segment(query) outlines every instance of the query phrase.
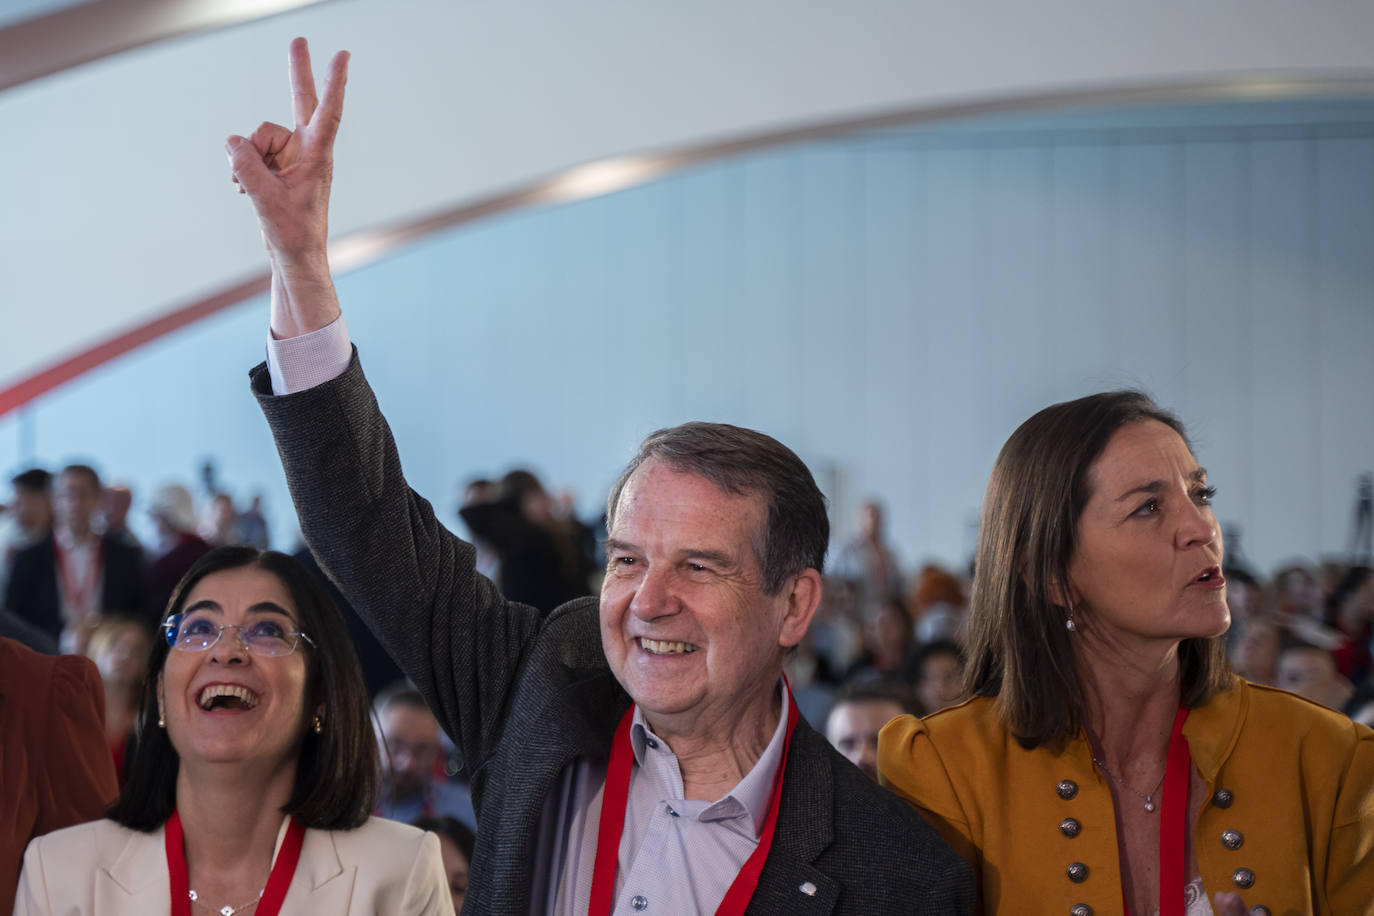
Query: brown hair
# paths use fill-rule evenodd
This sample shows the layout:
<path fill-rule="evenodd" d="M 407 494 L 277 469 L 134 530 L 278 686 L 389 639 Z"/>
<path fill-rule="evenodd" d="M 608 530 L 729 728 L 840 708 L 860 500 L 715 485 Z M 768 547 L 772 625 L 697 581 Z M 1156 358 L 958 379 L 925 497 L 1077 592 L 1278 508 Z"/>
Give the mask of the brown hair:
<path fill-rule="evenodd" d="M 1052 598 L 1068 580 L 1068 567 L 1076 547 L 1079 520 L 1091 494 L 1090 470 L 1113 435 L 1125 424 L 1153 420 L 1165 424 L 1188 441 L 1182 422 L 1139 391 L 1105 392 L 1045 408 L 1023 423 L 1010 437 L 996 460 L 985 495 L 970 611 L 965 695 L 996 697 L 998 713 L 1024 748 L 1058 743 L 1077 736 L 1085 701 L 1065 623 L 1068 610 Z M 1183 700 L 1188 707 L 1198 706 L 1231 685 L 1232 675 L 1221 638 L 1184 638 L 1179 647 Z"/>
<path fill-rule="evenodd" d="M 755 550 L 762 571 L 764 592 L 776 595 L 788 577 L 809 568 L 822 572 L 830 532 L 825 500 L 806 465 L 791 450 L 773 438 L 757 431 L 719 423 L 692 422 L 653 432 L 643 442 L 610 491 L 607 512 L 607 528 L 613 528 L 619 497 L 633 472 L 650 459 L 662 460 L 675 471 L 700 475 L 728 493 L 762 493 L 766 504 L 766 519 Z"/>

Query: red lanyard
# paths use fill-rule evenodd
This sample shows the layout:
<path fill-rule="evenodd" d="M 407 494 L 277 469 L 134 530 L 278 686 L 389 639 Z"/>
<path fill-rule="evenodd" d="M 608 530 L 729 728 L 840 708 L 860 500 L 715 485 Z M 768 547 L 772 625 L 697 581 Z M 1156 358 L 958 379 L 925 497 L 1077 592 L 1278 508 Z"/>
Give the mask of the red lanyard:
<path fill-rule="evenodd" d="M 613 739 L 602 805 L 589 908 L 589 916 L 609 916 L 613 909 L 619 846 L 625 818 L 633 759 L 630 732 L 634 709 L 633 704 L 623 716 Z M 757 847 L 742 867 L 716 911 L 716 916 L 736 916 L 744 913 L 757 885 L 774 836 L 789 745 L 800 713 L 789 690 L 786 732 L 780 761 L 773 785 L 770 804 Z"/>
<path fill-rule="evenodd" d="M 305 829 L 298 820 L 292 818 L 271 870 L 267 882 L 254 916 L 277 916 L 293 878 L 303 843 Z M 190 916 L 189 879 L 183 840 L 183 831 L 178 814 L 175 810 L 165 825 L 165 848 L 170 880 L 171 916 Z"/>
<path fill-rule="evenodd" d="M 1160 847 L 1159 857 L 1160 877 L 1159 916 L 1185 916 L 1186 840 L 1187 836 L 1188 789 L 1191 776 L 1191 760 L 1189 748 L 1181 733 L 1189 711 L 1186 707 L 1180 706 L 1173 725 L 1168 749 L 1161 804 Z M 1123 887 L 1123 910 L 1127 916 L 1131 915 Z"/>
<path fill-rule="evenodd" d="M 99 580 L 103 559 L 103 541 L 97 540 L 86 570 L 85 581 L 79 584 L 72 581 L 72 575 L 67 563 L 66 553 L 54 534 L 53 540 L 55 559 L 59 575 L 62 596 L 77 619 L 89 612 L 101 609 L 91 606 Z"/>

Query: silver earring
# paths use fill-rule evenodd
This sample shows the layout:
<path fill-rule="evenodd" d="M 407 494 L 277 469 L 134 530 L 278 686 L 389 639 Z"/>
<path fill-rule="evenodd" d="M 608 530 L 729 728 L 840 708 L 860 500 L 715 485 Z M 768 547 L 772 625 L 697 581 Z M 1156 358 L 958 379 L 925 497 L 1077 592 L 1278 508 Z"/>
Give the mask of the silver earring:
<path fill-rule="evenodd" d="M 158 721 L 158 726 L 165 729 L 165 719 L 163 714 L 160 710 Z"/>
<path fill-rule="evenodd" d="M 1070 632 L 1075 632 L 1077 628 L 1073 616 L 1073 606 L 1071 601 L 1068 607 L 1068 614 L 1065 623 L 1066 630 Z"/>
<path fill-rule="evenodd" d="M 312 724 L 312 728 L 315 734 L 321 734 L 323 730 L 323 722 L 320 716 L 316 715 L 313 719 Z"/>

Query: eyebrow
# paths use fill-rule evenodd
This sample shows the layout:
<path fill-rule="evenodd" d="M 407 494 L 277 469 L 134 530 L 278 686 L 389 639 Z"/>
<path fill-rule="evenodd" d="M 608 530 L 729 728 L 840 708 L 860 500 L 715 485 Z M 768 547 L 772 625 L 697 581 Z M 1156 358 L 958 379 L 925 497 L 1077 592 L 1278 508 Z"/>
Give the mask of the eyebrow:
<path fill-rule="evenodd" d="M 726 567 L 732 568 L 738 565 L 738 561 L 730 555 L 721 551 L 704 548 L 688 548 L 677 553 L 680 558 L 692 558 L 704 560 Z M 619 551 L 630 553 L 643 553 L 635 545 L 613 538 L 607 538 L 604 543 L 606 552 Z"/>
<path fill-rule="evenodd" d="M 295 623 L 295 618 L 291 613 L 274 602 L 264 601 L 255 604 L 246 609 L 246 613 L 269 613 L 281 615 Z M 186 614 L 198 611 L 208 611 L 223 615 L 223 609 L 219 604 L 211 599 L 203 599 L 184 609 L 181 613 Z"/>
<path fill-rule="evenodd" d="M 1167 485 L 1164 480 L 1155 480 L 1133 488 L 1116 498 L 1115 502 L 1122 502 L 1138 494 L 1156 494 L 1163 491 Z M 1200 483 L 1205 482 L 1207 475 L 1206 468 L 1199 467 L 1188 475 L 1188 480 L 1193 483 Z"/>

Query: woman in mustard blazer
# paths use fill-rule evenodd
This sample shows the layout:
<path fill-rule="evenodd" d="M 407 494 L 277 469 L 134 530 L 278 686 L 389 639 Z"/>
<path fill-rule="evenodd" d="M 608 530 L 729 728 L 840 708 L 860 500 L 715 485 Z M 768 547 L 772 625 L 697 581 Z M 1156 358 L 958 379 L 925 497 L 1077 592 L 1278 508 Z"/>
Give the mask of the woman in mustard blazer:
<path fill-rule="evenodd" d="M 107 819 L 58 831 L 33 841 L 26 852 L 15 909 L 16 915 L 61 914 L 276 916 L 280 914 L 449 914 L 453 912 L 435 835 L 369 816 L 375 799 L 379 760 L 362 675 L 343 621 L 316 580 L 295 561 L 282 554 L 232 546 L 213 551 L 197 562 L 178 587 L 154 651 L 125 788 Z"/>
<path fill-rule="evenodd" d="M 1222 571 L 1222 545 L 1205 470 L 1195 462 L 1180 422 L 1137 392 L 1112 392 L 1052 406 L 1033 416 L 1012 435 L 996 461 L 985 500 L 970 614 L 968 702 L 921 720 L 905 716 L 887 725 L 880 738 L 879 765 L 882 781 L 920 810 L 975 867 L 981 913 L 1080 916 L 1374 914 L 1374 731 L 1296 696 L 1246 683 L 1230 673 L 1219 638 L 1229 623 Z"/>

